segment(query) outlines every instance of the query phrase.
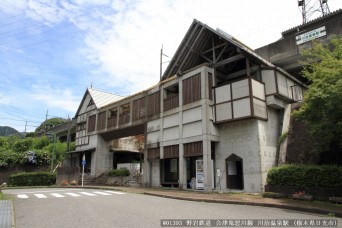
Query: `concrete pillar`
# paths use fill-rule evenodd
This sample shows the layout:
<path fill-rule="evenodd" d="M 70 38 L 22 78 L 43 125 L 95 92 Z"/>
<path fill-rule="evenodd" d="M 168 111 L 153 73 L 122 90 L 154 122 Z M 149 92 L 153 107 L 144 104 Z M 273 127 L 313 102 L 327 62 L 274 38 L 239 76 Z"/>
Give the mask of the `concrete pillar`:
<path fill-rule="evenodd" d="M 151 187 L 152 181 L 151 170 L 152 166 L 150 161 L 147 158 L 147 150 L 146 148 L 144 155 L 144 159 L 143 176 L 143 186 L 146 187 Z"/>
<path fill-rule="evenodd" d="M 208 140 L 203 140 L 203 163 L 204 181 L 204 190 L 205 192 L 209 192 L 212 191 L 212 178 L 213 172 L 212 168 L 211 151 L 211 142 Z"/>
<path fill-rule="evenodd" d="M 187 185 L 186 170 L 186 161 L 183 155 L 184 155 L 184 149 L 183 144 L 180 144 L 179 147 L 179 188 L 182 189 L 187 189 Z"/>
<path fill-rule="evenodd" d="M 94 151 L 95 157 L 94 155 L 95 159 L 93 162 L 93 155 L 92 158 L 92 171 L 93 169 L 93 163 L 94 165 L 94 175 L 97 176 L 112 169 L 113 163 L 113 154 L 110 152 L 108 142 L 105 141 L 101 136 L 97 136 L 97 145 L 95 153 Z"/>

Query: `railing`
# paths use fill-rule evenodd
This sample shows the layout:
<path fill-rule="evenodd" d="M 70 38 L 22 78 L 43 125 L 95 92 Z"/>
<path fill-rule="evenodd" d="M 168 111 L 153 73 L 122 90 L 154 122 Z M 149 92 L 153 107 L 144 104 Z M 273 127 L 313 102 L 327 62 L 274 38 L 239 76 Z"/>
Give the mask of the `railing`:
<path fill-rule="evenodd" d="M 117 116 L 111 116 L 113 117 L 108 117 L 107 122 L 107 128 L 116 127 L 117 125 Z"/>
<path fill-rule="evenodd" d="M 179 107 L 179 95 L 175 95 L 164 99 L 164 111 L 167 111 L 177 107 Z"/>
<path fill-rule="evenodd" d="M 130 121 L 130 113 L 123 113 L 125 114 L 120 114 L 119 117 L 119 124 L 123 124 L 131 122 Z"/>

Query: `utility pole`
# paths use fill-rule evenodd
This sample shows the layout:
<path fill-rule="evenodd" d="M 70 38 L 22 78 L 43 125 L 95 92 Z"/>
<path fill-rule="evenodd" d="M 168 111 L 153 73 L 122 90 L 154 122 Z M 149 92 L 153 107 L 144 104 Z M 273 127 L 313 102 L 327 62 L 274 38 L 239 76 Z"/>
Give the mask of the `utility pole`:
<path fill-rule="evenodd" d="M 25 131 L 24 132 L 26 138 L 27 123 L 27 121 L 25 121 Z"/>
<path fill-rule="evenodd" d="M 162 44 L 160 55 L 160 81 L 162 77 L 162 64 L 169 62 L 171 61 L 169 61 L 163 62 L 162 60 L 163 56 L 165 56 L 169 58 L 170 58 L 170 57 L 164 54 L 163 51 L 163 46 Z"/>
<path fill-rule="evenodd" d="M 47 128 L 46 127 L 46 123 L 48 116 L 48 109 L 46 113 L 46 118 L 44 124 L 44 135 L 46 135 Z"/>

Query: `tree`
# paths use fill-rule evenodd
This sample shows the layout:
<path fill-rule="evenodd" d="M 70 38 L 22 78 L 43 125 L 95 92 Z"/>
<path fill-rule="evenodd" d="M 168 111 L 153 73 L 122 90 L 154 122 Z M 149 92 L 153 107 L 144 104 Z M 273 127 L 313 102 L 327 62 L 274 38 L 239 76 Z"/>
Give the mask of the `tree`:
<path fill-rule="evenodd" d="M 46 131 L 47 131 L 52 128 L 65 123 L 69 121 L 67 119 L 59 118 L 52 118 L 50 119 L 49 119 L 40 124 L 41 125 L 37 127 L 35 131 L 36 133 L 40 133 Z"/>
<path fill-rule="evenodd" d="M 333 163 L 342 164 L 342 78 L 342 37 L 332 39 L 329 44 L 324 45 L 320 43 L 315 43 L 312 49 L 304 52 L 304 55 L 308 57 L 310 64 L 302 63 L 304 68 L 302 72 L 304 77 L 308 79 L 311 83 L 305 95 L 303 103 L 298 111 L 294 113 L 294 116 L 304 121 L 307 125 L 312 135 L 315 139 L 315 143 L 316 153 L 319 153 L 320 159 L 320 163 Z"/>

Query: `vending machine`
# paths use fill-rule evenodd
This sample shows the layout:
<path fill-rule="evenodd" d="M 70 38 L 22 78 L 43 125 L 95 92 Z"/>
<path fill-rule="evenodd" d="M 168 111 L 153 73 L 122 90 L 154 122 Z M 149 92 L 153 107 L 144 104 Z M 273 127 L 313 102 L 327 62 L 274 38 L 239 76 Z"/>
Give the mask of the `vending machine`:
<path fill-rule="evenodd" d="M 196 160 L 196 189 L 199 190 L 203 190 L 204 188 L 204 177 L 203 164 L 203 160 Z"/>

